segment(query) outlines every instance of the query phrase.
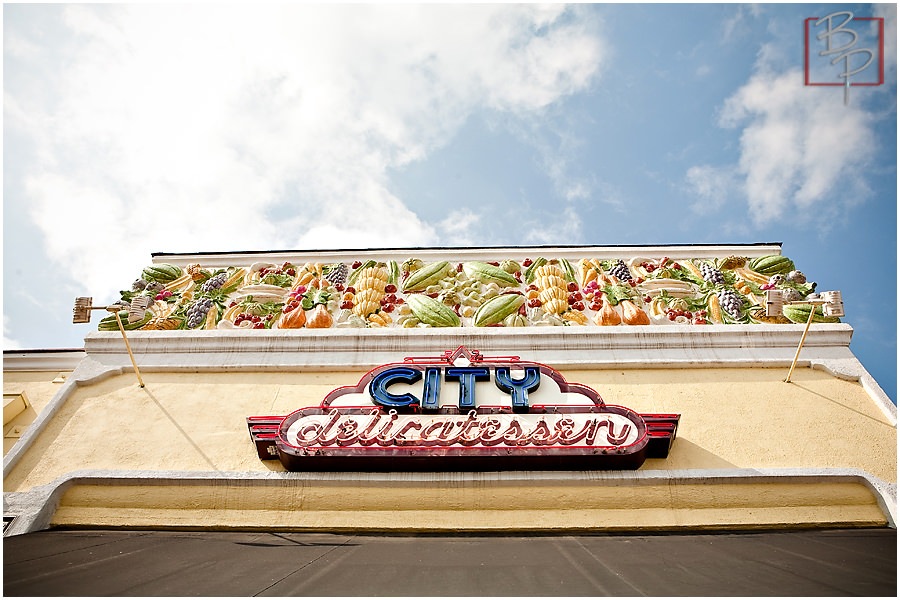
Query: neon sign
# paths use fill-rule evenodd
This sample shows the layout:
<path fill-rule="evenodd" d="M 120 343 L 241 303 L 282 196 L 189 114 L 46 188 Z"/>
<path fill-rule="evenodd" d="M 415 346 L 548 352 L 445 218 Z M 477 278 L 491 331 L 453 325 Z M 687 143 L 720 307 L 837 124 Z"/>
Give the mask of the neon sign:
<path fill-rule="evenodd" d="M 261 460 L 279 459 L 288 470 L 453 470 L 638 468 L 649 457 L 666 457 L 674 437 L 680 415 L 640 415 L 627 408 L 606 404 L 592 388 L 567 381 L 559 373 L 546 365 L 521 361 L 516 357 L 486 358 L 462 347 L 437 358 L 408 358 L 402 363 L 382 365 L 363 376 L 356 385 L 333 389 L 318 406 L 299 409 L 287 416 L 248 417 L 248 426 Z"/>
<path fill-rule="evenodd" d="M 439 406 L 441 375 L 442 367 L 428 367 L 424 369 L 405 366 L 396 366 L 384 370 L 376 374 L 369 385 L 370 394 L 375 403 L 388 408 L 396 408 L 418 406 L 425 410 L 437 410 Z M 535 367 L 524 367 L 524 377 L 520 379 L 512 378 L 509 367 L 494 367 L 494 381 L 497 388 L 511 395 L 511 405 L 514 411 L 528 410 L 528 393 L 538 390 L 540 382 L 540 370 Z M 444 379 L 458 381 L 459 385 L 458 406 L 460 410 L 470 409 L 476 406 L 475 397 L 477 381 L 490 381 L 490 370 L 486 367 L 446 367 L 444 371 Z M 415 383 L 424 378 L 424 385 L 422 400 L 411 394 L 396 395 L 389 392 L 386 387 L 396 382 Z"/>

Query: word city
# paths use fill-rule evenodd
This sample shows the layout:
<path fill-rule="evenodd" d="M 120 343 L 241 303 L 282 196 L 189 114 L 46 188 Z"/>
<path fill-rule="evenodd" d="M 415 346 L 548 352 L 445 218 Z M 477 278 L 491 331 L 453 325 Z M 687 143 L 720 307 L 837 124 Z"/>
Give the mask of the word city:
<path fill-rule="evenodd" d="M 376 403 L 387 408 L 400 409 L 418 406 L 427 411 L 438 410 L 441 384 L 441 367 L 429 367 L 418 369 L 404 366 L 387 369 L 376 375 L 369 384 L 369 393 Z M 529 409 L 528 394 L 537 390 L 541 380 L 540 370 L 536 367 L 526 367 L 524 377 L 517 379 L 512 378 L 509 367 L 495 367 L 494 372 L 494 382 L 497 387 L 510 395 L 513 411 L 518 413 Z M 461 411 L 476 408 L 475 394 L 476 382 L 490 380 L 490 370 L 486 367 L 446 367 L 444 371 L 444 381 L 459 381 L 459 393 L 458 406 Z M 424 378 L 422 399 L 410 393 L 398 395 L 392 394 L 386 389 L 393 384 L 401 382 L 411 384 L 415 383 Z"/>

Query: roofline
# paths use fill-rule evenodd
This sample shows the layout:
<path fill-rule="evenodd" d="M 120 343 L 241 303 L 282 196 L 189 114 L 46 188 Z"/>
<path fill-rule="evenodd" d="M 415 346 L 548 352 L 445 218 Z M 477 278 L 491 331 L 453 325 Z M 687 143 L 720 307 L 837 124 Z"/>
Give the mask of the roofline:
<path fill-rule="evenodd" d="M 46 372 L 61 371 L 72 371 L 87 355 L 84 348 L 65 348 L 61 349 L 12 349 L 3 351 L 3 372 L 32 371 Z"/>
<path fill-rule="evenodd" d="M 41 348 L 19 349 L 4 349 L 3 352 L 4 356 L 18 354 L 56 353 L 68 353 L 85 352 L 84 347 L 80 348 Z"/>
<path fill-rule="evenodd" d="M 644 244 L 564 244 L 542 245 L 508 245 L 486 246 L 420 246 L 398 247 L 364 248 L 283 249 L 277 250 L 242 250 L 220 251 L 182 252 L 152 252 L 150 257 L 170 257 L 240 255 L 269 254 L 289 254 L 294 253 L 301 254 L 326 252 L 331 253 L 370 252 L 435 251 L 467 251 L 498 250 L 583 249 L 651 248 L 690 248 L 701 247 L 705 248 L 720 247 L 753 247 L 776 246 L 780 249 L 784 242 L 757 242 L 753 243 L 680 243 Z"/>
<path fill-rule="evenodd" d="M 781 242 L 766 244 L 761 243 L 728 245 L 716 244 L 654 245 L 558 245 L 453 247 L 368 248 L 345 249 L 237 251 L 192 253 L 152 253 L 153 264 L 167 263 L 183 267 L 199 262 L 208 268 L 220 268 L 239 265 L 269 264 L 315 262 L 329 263 L 362 260 L 388 261 L 412 256 L 427 262 L 446 260 L 453 262 L 521 260 L 529 255 L 533 258 L 543 255 L 549 258 L 564 258 L 573 262 L 585 258 L 594 258 L 602 260 L 644 258 L 648 260 L 659 259 L 664 256 L 677 260 L 693 258 L 715 258 L 737 255 L 752 258 L 781 253 Z"/>

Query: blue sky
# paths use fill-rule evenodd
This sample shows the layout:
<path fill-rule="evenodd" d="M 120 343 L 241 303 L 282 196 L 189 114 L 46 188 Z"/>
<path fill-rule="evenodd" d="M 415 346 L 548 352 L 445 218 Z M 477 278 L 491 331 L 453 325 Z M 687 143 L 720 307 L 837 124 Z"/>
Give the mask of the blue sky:
<path fill-rule="evenodd" d="M 113 300 L 156 252 L 453 245 L 728 243 L 783 242 L 783 250 L 822 290 L 841 289 L 854 334 L 851 349 L 896 402 L 897 256 L 896 6 L 850 4 L 377 5 L 78 5 L 8 4 L 4 6 L 4 349 L 78 347 L 91 327 L 70 324 L 74 296 Z M 839 11 L 886 18 L 885 85 L 853 88 L 846 106 L 842 89 L 803 86 L 803 20 Z M 818 59 L 813 66 L 815 76 L 835 77 L 834 68 Z M 861 29 L 859 48 L 874 41 L 871 30 Z"/>

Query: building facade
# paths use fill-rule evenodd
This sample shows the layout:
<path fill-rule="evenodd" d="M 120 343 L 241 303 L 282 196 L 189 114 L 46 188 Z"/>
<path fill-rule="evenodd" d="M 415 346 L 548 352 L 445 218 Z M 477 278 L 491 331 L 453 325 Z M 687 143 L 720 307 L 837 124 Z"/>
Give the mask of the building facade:
<path fill-rule="evenodd" d="M 4 353 L 4 535 L 61 527 L 124 527 L 308 531 L 495 532 L 681 531 L 826 527 L 896 527 L 896 407 L 848 349 L 853 328 L 817 304 L 816 286 L 773 243 L 729 246 L 615 246 L 158 254 L 111 311 L 93 317 L 99 330 L 86 336 L 84 350 Z"/>

